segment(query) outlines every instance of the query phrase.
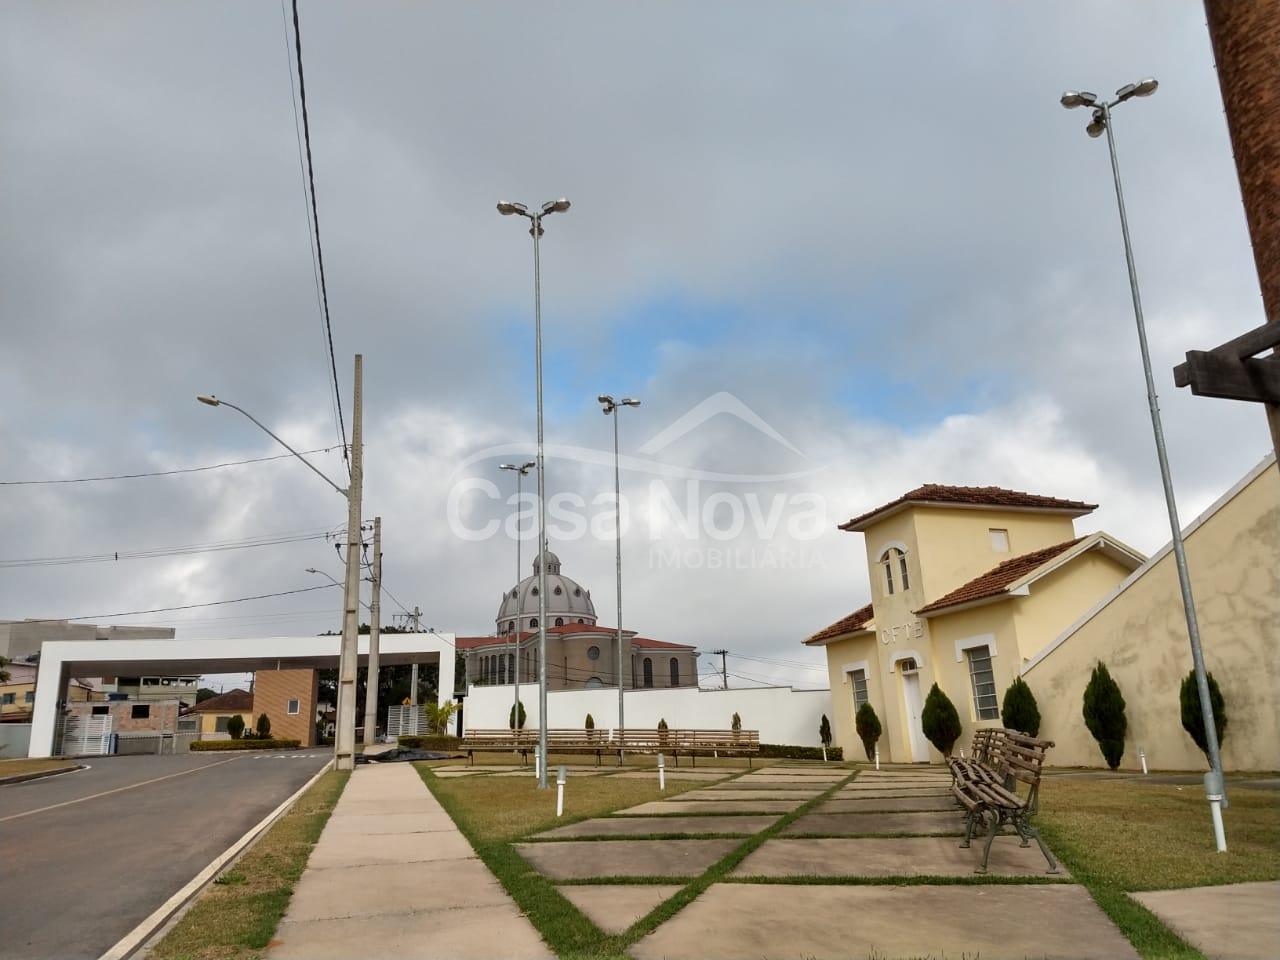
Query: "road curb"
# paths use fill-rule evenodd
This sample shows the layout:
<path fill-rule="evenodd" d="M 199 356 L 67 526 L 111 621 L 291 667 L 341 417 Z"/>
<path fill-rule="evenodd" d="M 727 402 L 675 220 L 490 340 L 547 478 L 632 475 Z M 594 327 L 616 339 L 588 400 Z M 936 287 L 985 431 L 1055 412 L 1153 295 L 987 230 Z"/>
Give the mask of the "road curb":
<path fill-rule="evenodd" d="M 51 770 L 0 778 L 0 786 L 22 783 L 60 775 L 77 771 L 86 768 L 81 764 L 75 764 L 71 766 Z"/>
<path fill-rule="evenodd" d="M 332 770 L 332 763 L 327 763 L 301 787 L 243 835 L 163 904 L 114 945 L 101 955 L 100 960 L 126 960 L 148 941 L 157 930 L 198 895 L 217 875 L 223 868 L 242 853 L 324 775 Z"/>

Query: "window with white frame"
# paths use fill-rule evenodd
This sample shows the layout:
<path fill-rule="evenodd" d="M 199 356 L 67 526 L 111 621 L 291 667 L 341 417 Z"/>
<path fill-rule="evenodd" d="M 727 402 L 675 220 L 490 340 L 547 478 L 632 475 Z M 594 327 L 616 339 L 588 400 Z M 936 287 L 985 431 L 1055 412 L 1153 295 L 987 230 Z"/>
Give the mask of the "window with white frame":
<path fill-rule="evenodd" d="M 889 596 L 895 593 L 895 585 L 904 591 L 909 589 L 909 579 L 906 555 L 904 551 L 896 547 L 891 547 L 882 554 L 880 561 L 885 580 L 886 592 Z"/>
<path fill-rule="evenodd" d="M 297 715 L 300 711 L 300 699 L 292 698 L 287 701 L 287 715 Z"/>
<path fill-rule="evenodd" d="M 862 669 L 855 669 L 850 675 L 853 692 L 854 708 L 855 713 L 865 704 L 869 702 L 866 671 Z"/>
<path fill-rule="evenodd" d="M 990 545 L 993 552 L 1006 553 L 1010 552 L 1010 546 L 1008 530 L 1001 528 L 989 528 Z"/>
<path fill-rule="evenodd" d="M 973 695 L 975 714 L 978 720 L 996 719 L 999 715 L 998 700 L 989 646 L 983 645 L 970 648 L 966 651 Z"/>

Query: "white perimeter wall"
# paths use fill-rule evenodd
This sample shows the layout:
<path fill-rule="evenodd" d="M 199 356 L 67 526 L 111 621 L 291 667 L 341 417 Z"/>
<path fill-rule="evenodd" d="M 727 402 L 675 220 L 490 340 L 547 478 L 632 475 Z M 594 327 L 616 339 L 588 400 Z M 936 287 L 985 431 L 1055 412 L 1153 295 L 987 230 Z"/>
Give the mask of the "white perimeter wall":
<path fill-rule="evenodd" d="M 822 714 L 832 714 L 829 689 L 796 691 L 787 686 L 705 691 L 691 687 L 673 689 L 641 689 L 625 691 L 625 723 L 630 729 L 654 729 L 663 718 L 670 729 L 730 729 L 733 712 L 739 712 L 743 729 L 759 731 L 762 743 L 813 746 L 820 746 L 819 731 Z M 549 728 L 582 728 L 587 712 L 592 714 L 596 730 L 610 730 L 617 726 L 617 689 L 554 691 L 548 693 Z M 514 697 L 512 685 L 472 686 L 464 705 L 463 721 L 466 730 L 507 728 Z M 521 684 L 520 697 L 526 712 L 526 729 L 539 726 L 537 685 Z"/>

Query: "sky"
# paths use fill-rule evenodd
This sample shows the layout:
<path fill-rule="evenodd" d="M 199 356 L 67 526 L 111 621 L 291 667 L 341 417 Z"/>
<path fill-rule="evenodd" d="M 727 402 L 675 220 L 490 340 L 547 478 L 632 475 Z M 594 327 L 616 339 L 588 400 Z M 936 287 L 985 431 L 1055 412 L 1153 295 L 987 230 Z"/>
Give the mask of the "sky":
<path fill-rule="evenodd" d="M 1064 88 L 1108 92 L 1149 74 L 1161 80 L 1157 95 L 1116 108 L 1115 129 L 1156 379 L 1182 521 L 1190 522 L 1269 451 L 1262 411 L 1173 388 L 1171 369 L 1188 349 L 1209 348 L 1261 322 L 1261 304 L 1202 7 L 1195 1 L 1132 4 L 917 3 L 347 4 L 301 0 L 300 17 L 316 194 L 339 389 L 349 433 L 354 353 L 364 355 L 364 516 L 382 516 L 386 613 L 419 606 L 426 626 L 463 635 L 489 634 L 502 592 L 515 582 L 514 485 L 499 463 L 531 458 L 536 443 L 532 247 L 524 221 L 497 215 L 497 200 L 573 202 L 544 224 L 542 286 L 549 537 L 566 573 L 590 589 L 602 624 L 615 623 L 612 432 L 596 395 L 641 398 L 620 414 L 625 626 L 653 638 L 729 650 L 730 683 L 824 684 L 821 654 L 799 641 L 869 600 L 863 540 L 835 525 L 923 483 L 992 484 L 1101 504 L 1077 529 L 1103 529 L 1149 554 L 1169 539 L 1105 143 L 1085 136 L 1086 115 L 1057 105 Z M 18 3 L 0 7 L 0 309 L 4 333 L 0 361 L 0 617 L 167 624 L 187 638 L 315 634 L 338 626 L 341 597 L 335 588 L 166 613 L 130 613 L 323 586 L 309 566 L 337 575 L 346 501 L 292 458 L 155 478 L 52 484 L 23 482 L 164 471 L 275 456 L 283 450 L 236 411 L 196 404 L 208 392 L 245 408 L 345 486 L 296 120 L 291 16 L 273 3 Z M 28 563 L 117 553 L 162 554 L 97 562 Z"/>

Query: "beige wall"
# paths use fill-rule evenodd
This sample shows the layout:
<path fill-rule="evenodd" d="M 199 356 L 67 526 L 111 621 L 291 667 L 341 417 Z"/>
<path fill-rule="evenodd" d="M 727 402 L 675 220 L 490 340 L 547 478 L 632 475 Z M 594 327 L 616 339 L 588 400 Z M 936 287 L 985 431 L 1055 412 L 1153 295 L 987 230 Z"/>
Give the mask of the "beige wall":
<path fill-rule="evenodd" d="M 318 675 L 316 671 L 307 669 L 258 671 L 254 676 L 252 716 L 245 716 L 247 729 L 254 730 L 258 715 L 266 713 L 271 723 L 272 738 L 299 740 L 304 747 L 314 745 L 316 708 L 318 696 Z M 290 715 L 287 709 L 289 699 L 299 700 L 298 713 Z"/>
<path fill-rule="evenodd" d="M 1132 572 L 1133 562 L 1126 566 L 1096 547 L 1073 559 L 1069 563 L 1039 579 L 1031 587 L 1035 603 L 1015 601 L 1014 616 L 1019 648 L 1018 653 L 1022 662 L 1034 658 L 1068 628 L 1090 607 L 1118 587 Z M 1021 663 L 1014 663 L 1010 681 L 1021 667 Z"/>
<path fill-rule="evenodd" d="M 1206 663 L 1223 691 L 1229 723 L 1223 746 L 1223 763 L 1228 770 L 1280 770 L 1280 662 L 1276 644 L 1280 633 L 1280 477 L 1273 462 L 1185 537 L 1186 547 Z M 1126 698 L 1129 727 L 1122 767 L 1139 767 L 1138 748 L 1145 749 L 1151 768 L 1203 771 L 1208 764 L 1180 724 L 1179 686 L 1192 665 L 1173 556 L 1167 553 L 1139 575 L 1129 586 L 1023 673 L 1043 713 L 1042 736 L 1055 740 L 1054 764 L 1103 766 L 1101 755 L 1081 718 L 1083 691 L 1095 662 L 1104 661 Z"/>
<path fill-rule="evenodd" d="M 884 744 L 888 726 L 885 722 L 884 696 L 881 687 L 877 640 L 874 634 L 864 633 L 829 643 L 825 646 L 832 705 L 831 721 L 833 732 L 833 744 L 842 747 L 846 759 L 862 759 L 865 754 L 854 724 L 853 688 L 845 667 L 864 661 L 868 663 L 868 698 L 880 719 L 884 730 L 881 741 L 882 759 L 887 759 Z"/>

